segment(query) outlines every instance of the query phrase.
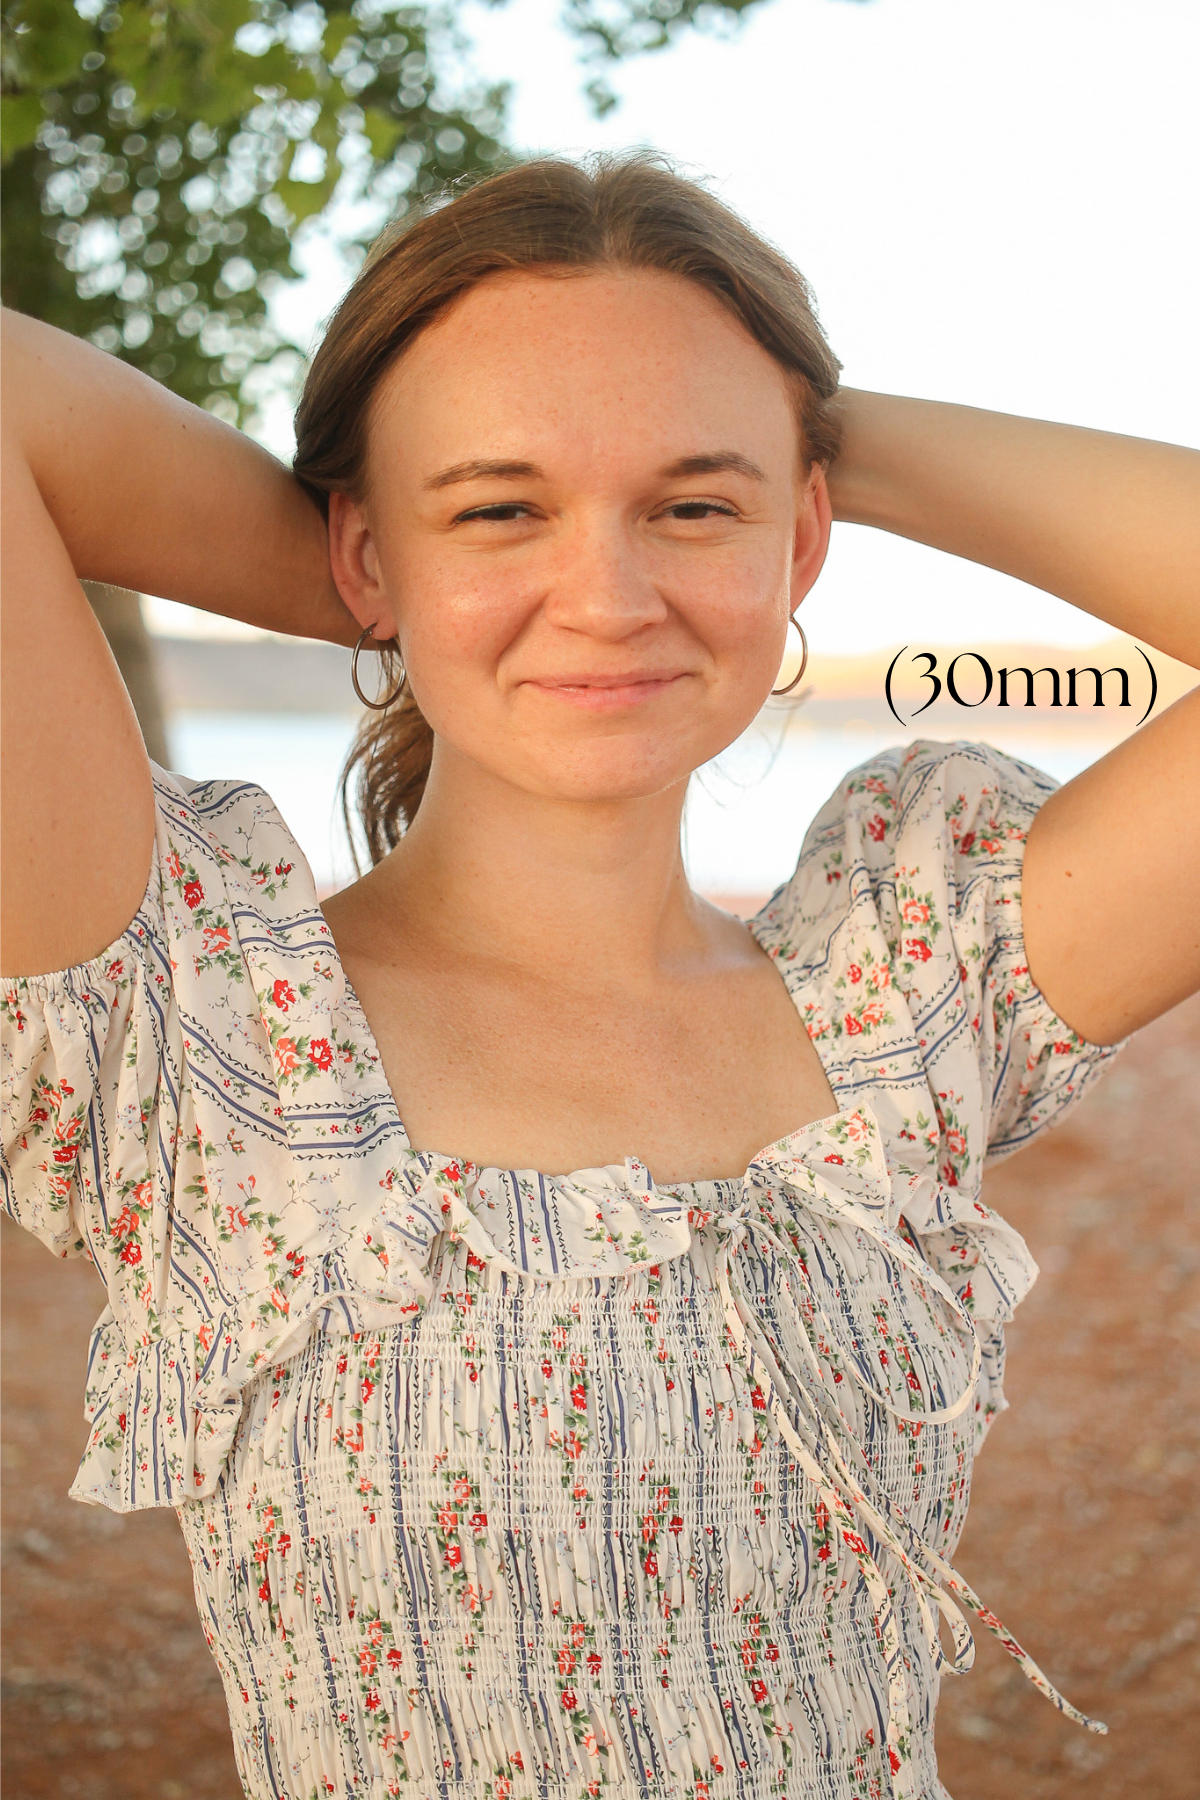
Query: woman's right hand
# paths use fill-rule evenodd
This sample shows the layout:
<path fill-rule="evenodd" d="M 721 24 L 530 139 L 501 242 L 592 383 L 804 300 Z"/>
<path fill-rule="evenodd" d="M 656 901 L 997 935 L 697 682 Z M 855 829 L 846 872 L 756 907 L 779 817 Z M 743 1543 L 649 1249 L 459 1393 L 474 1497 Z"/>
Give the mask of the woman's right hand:
<path fill-rule="evenodd" d="M 3 317 L 3 908 L 0 965 L 9 974 L 33 975 L 66 967 L 102 951 L 131 922 L 145 889 L 155 825 L 149 762 L 124 685 L 78 581 L 90 578 L 171 598 L 271 629 L 351 644 L 360 629 L 339 598 L 330 573 L 324 520 L 287 470 L 254 442 L 105 353 L 41 323 L 7 311 Z"/>

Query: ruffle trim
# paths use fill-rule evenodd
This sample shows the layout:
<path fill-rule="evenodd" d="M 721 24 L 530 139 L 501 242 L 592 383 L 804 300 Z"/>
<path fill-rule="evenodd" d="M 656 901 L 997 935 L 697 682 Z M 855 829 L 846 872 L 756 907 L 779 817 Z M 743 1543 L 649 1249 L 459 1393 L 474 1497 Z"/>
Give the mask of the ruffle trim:
<path fill-rule="evenodd" d="M 180 1504 L 210 1495 L 223 1475 L 242 1416 L 244 1391 L 265 1369 L 296 1357 L 318 1331 L 346 1335 L 395 1327 L 423 1310 L 432 1293 L 433 1246 L 443 1236 L 466 1247 L 469 1262 L 542 1283 L 621 1279 L 689 1254 L 696 1236 L 718 1220 L 696 1203 L 706 1184 L 659 1189 L 638 1161 L 556 1177 L 480 1169 L 456 1159 L 409 1151 L 384 1187 L 378 1206 L 337 1244 L 328 1241 L 292 1262 L 304 1272 L 286 1286 L 249 1286 L 236 1314 L 226 1311 L 199 1326 L 128 1346 L 112 1310 L 105 1310 L 92 1335 L 86 1410 L 92 1433 L 71 1494 L 119 1512 Z M 815 1122 L 759 1154 L 741 1182 L 711 1184 L 711 1191 L 737 1195 L 737 1215 L 779 1227 L 781 1211 L 822 1225 L 858 1226 L 903 1257 L 913 1235 L 937 1275 L 936 1251 L 949 1285 L 981 1327 L 1006 1317 L 1037 1271 L 1017 1233 L 980 1205 L 915 1182 L 909 1195 L 898 1202 L 876 1121 L 865 1105 Z"/>

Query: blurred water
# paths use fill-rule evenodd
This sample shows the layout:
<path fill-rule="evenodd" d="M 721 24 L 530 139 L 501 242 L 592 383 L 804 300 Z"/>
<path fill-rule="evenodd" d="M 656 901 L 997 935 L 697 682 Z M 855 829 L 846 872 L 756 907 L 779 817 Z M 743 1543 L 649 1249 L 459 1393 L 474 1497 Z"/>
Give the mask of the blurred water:
<path fill-rule="evenodd" d="M 691 880 L 704 893 L 740 896 L 764 895 L 784 880 L 794 867 L 807 825 L 847 771 L 904 735 L 897 729 L 876 731 L 864 725 L 824 730 L 798 716 L 766 714 L 735 745 L 695 776 L 685 815 L 685 854 Z M 271 796 L 299 842 L 322 889 L 343 885 L 354 874 L 338 800 L 338 778 L 358 721 L 354 715 L 185 712 L 175 714 L 169 731 L 174 768 L 194 778 L 222 777 L 257 781 Z M 1095 737 L 1020 732 L 1001 745 L 1062 781 L 1081 771 L 1109 746 Z"/>

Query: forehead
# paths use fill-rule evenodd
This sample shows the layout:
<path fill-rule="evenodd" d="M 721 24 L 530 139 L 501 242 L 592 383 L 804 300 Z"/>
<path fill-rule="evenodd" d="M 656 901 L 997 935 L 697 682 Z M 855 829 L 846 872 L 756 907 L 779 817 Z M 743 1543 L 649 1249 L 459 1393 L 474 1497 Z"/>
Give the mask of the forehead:
<path fill-rule="evenodd" d="M 656 272 L 605 270 L 576 274 L 512 272 L 489 278 L 472 289 L 410 345 L 382 383 L 372 411 L 371 452 L 404 452 L 404 464 L 423 469 L 473 457 L 517 456 L 540 462 L 552 454 L 578 465 L 599 457 L 606 463 L 734 448 L 755 459 L 794 461 L 797 426 L 784 371 L 716 299 L 692 281 Z"/>

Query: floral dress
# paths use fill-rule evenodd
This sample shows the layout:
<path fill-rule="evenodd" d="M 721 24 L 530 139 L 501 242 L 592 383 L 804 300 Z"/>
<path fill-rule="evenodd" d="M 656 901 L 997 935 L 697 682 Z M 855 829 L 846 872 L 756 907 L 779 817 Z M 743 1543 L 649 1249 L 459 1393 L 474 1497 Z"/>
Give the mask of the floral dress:
<path fill-rule="evenodd" d="M 563 1174 L 491 1169 L 410 1147 L 360 1003 L 346 980 L 301 852 L 265 793 L 249 784 L 188 781 L 156 770 L 157 843 L 142 907 L 111 948 L 66 972 L 5 982 L 5 1206 L 58 1254 L 91 1256 L 110 1296 L 92 1337 L 86 1399 L 89 1438 L 72 1494 L 116 1510 L 176 1507 L 192 1560 L 200 1617 L 226 1688 L 240 1773 L 250 1800 L 585 1800 L 936 1799 L 933 1714 L 943 1670 L 970 1664 L 962 1607 L 1004 1632 L 949 1563 L 963 1525 L 975 1448 L 1002 1401 L 1003 1325 L 1037 1273 L 1021 1237 L 979 1201 L 981 1169 L 1061 1116 L 1113 1052 L 1080 1042 L 1033 986 L 1022 949 L 1020 877 L 1026 831 L 1052 783 L 984 745 L 919 743 L 884 753 L 849 775 L 809 828 L 796 872 L 750 925 L 789 988 L 824 1065 L 840 1110 L 763 1149 L 741 1179 L 656 1186 L 640 1162 Z M 1033 1680 L 1069 1711 L 1017 1644 L 1004 1638 Z"/>

